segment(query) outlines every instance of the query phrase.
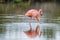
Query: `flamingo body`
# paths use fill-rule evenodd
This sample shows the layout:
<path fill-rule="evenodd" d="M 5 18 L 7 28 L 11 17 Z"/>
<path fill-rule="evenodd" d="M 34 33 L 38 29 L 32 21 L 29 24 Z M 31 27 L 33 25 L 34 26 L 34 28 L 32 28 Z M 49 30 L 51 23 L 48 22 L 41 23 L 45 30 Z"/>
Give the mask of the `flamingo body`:
<path fill-rule="evenodd" d="M 42 9 L 39 10 L 39 11 L 35 9 L 30 9 L 32 10 L 28 10 L 25 15 L 26 16 L 31 17 L 32 19 L 32 17 L 36 18 L 37 21 L 41 20 L 40 19 L 40 14 L 42 14 Z"/>

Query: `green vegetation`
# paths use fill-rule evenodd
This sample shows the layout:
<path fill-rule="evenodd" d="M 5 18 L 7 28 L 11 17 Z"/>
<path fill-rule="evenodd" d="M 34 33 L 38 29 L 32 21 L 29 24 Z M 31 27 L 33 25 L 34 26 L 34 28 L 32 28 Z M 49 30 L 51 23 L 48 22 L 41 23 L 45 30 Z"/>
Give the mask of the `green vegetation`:
<path fill-rule="evenodd" d="M 32 0 L 34 1 L 28 0 L 29 1 L 25 0 L 26 1 L 20 0 L 9 0 L 5 1 L 7 0 L 3 1 L 5 0 L 0 0 L 0 2 L 2 2 L 3 3 L 4 1 L 4 4 L 0 4 L 0 14 L 5 13 L 18 13 L 23 12 L 24 9 L 22 8 L 26 8 L 25 9 L 30 7 L 30 4 L 35 2 L 36 1 L 42 2 L 47 1 L 49 0 L 40 1 L 42 0 Z M 17 10 L 18 9 L 20 10 Z"/>
<path fill-rule="evenodd" d="M 5 13 L 15 13 L 15 10 L 20 9 L 24 10 L 21 8 L 25 8 L 29 7 L 30 3 L 28 2 L 20 2 L 23 0 L 18 0 L 16 1 L 20 3 L 15 3 L 11 2 L 6 4 L 0 4 L 0 14 Z M 18 11 L 22 12 L 19 10 L 18 10 Z M 17 11 L 16 10 L 16 12 L 17 12 Z"/>

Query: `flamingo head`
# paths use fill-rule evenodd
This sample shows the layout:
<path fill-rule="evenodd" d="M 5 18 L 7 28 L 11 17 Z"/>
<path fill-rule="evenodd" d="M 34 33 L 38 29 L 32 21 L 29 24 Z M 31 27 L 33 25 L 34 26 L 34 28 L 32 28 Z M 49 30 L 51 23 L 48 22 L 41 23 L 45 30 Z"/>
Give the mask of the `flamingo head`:
<path fill-rule="evenodd" d="M 43 10 L 41 9 L 39 9 L 40 16 L 41 15 L 43 14 Z"/>

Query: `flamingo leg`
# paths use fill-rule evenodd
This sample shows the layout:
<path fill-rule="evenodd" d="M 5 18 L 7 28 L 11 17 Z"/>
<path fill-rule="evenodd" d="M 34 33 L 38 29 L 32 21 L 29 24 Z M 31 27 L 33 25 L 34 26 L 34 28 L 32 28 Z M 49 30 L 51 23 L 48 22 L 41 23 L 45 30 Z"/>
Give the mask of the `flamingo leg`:
<path fill-rule="evenodd" d="M 29 21 L 30 29 L 31 31 L 32 29 L 31 24 L 32 18 L 30 18 L 30 23 Z"/>

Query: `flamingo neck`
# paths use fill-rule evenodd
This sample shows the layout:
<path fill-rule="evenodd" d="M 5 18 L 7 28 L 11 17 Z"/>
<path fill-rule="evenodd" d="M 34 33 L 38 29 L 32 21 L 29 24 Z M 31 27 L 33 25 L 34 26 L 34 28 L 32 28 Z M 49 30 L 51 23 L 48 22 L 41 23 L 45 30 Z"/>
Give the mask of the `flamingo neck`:
<path fill-rule="evenodd" d="M 39 10 L 39 14 L 41 14 L 41 10 Z"/>
<path fill-rule="evenodd" d="M 42 9 L 39 9 L 40 16 L 43 12 Z"/>

